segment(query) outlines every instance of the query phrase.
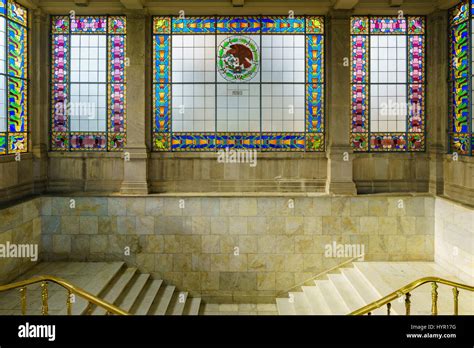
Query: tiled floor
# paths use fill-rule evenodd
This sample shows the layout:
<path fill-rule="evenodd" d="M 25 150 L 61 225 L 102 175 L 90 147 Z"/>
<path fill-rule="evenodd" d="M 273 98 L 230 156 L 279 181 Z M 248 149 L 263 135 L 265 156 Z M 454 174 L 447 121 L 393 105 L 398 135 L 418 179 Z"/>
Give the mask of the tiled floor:
<path fill-rule="evenodd" d="M 278 315 L 276 304 L 215 304 L 207 303 L 202 305 L 201 313 L 199 314 L 206 315 Z"/>

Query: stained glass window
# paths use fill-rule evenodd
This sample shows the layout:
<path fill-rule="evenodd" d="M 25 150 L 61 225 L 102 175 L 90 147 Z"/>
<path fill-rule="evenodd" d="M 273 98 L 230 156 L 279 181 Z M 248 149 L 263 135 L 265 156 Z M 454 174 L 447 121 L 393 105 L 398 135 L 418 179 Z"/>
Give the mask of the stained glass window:
<path fill-rule="evenodd" d="M 351 18 L 351 44 L 352 48 L 351 89 L 352 104 L 351 115 L 351 141 L 354 151 L 363 152 L 396 151 L 424 151 L 425 146 L 425 17 L 387 17 L 359 16 Z"/>
<path fill-rule="evenodd" d="M 214 151 L 225 148 L 250 149 L 265 151 L 324 151 L 324 19 L 320 17 L 268 17 L 258 16 L 230 17 L 153 17 L 153 45 L 154 49 L 153 66 L 153 139 L 155 151 Z"/>
<path fill-rule="evenodd" d="M 28 14 L 26 9 L 12 0 L 0 0 L 0 155 L 26 152 L 28 149 L 28 107 L 27 103 L 28 75 L 27 60 L 28 34 Z"/>
<path fill-rule="evenodd" d="M 473 105 L 472 92 L 474 89 L 472 82 L 472 64 L 474 60 L 472 53 L 472 48 L 474 48 L 474 40 L 472 26 L 474 23 L 474 19 L 471 19 L 471 7 L 474 16 L 474 6 L 467 0 L 461 2 L 456 6 L 450 10 L 449 17 L 450 30 L 449 34 L 450 38 L 450 64 L 449 83 L 450 89 L 449 112 L 449 133 L 450 151 L 455 152 L 461 155 L 474 155 L 474 139 L 473 135 L 474 123 L 474 118 L 472 117 Z"/>
<path fill-rule="evenodd" d="M 52 44 L 52 86 L 51 149 L 57 151 L 119 151 L 123 149 L 126 139 L 126 76 L 125 71 L 126 49 L 126 18 L 122 16 L 53 16 L 51 40 Z"/>

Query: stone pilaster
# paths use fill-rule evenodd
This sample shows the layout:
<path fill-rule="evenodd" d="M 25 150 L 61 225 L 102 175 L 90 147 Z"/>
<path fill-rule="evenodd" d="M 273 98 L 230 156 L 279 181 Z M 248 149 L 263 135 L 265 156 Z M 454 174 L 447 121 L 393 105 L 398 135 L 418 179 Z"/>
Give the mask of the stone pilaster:
<path fill-rule="evenodd" d="M 356 188 L 353 179 L 353 169 L 352 164 L 353 156 L 349 141 L 350 119 L 350 66 L 344 66 L 345 59 L 350 59 L 350 11 L 335 10 L 330 12 L 327 22 L 326 48 L 327 70 L 326 82 L 327 90 L 327 127 L 326 131 L 327 143 L 327 156 L 328 160 L 326 192 L 336 194 L 356 194 Z"/>
<path fill-rule="evenodd" d="M 32 11 L 32 25 L 29 38 L 30 60 L 29 70 L 30 78 L 30 100 L 29 109 L 30 141 L 31 151 L 33 155 L 33 162 L 34 190 L 37 194 L 43 192 L 46 186 L 48 166 L 48 142 L 49 134 L 48 130 L 49 120 L 49 81 L 50 71 L 49 52 L 45 48 L 49 47 L 49 16 L 40 9 Z"/>
<path fill-rule="evenodd" d="M 149 151 L 146 145 L 146 94 L 145 94 L 147 74 L 145 57 L 147 48 L 146 43 L 146 30 L 149 17 L 144 15 L 131 14 L 127 16 L 127 57 L 130 63 L 127 69 L 127 142 L 124 152 L 124 177 L 121 189 L 121 193 L 132 194 L 145 194 L 149 192 L 148 177 L 148 163 Z"/>
<path fill-rule="evenodd" d="M 444 193 L 444 171 L 443 158 L 447 151 L 447 146 L 448 140 L 446 131 L 448 123 L 448 117 L 447 113 L 448 107 L 448 88 L 447 83 L 449 62 L 448 53 L 444 46 L 448 42 L 447 31 L 447 11 L 436 11 L 427 17 L 427 45 L 426 56 L 428 57 L 427 64 L 427 80 L 425 97 L 426 103 L 426 107 L 427 137 L 426 141 L 428 154 L 430 159 L 429 189 L 431 193 L 439 195 Z"/>

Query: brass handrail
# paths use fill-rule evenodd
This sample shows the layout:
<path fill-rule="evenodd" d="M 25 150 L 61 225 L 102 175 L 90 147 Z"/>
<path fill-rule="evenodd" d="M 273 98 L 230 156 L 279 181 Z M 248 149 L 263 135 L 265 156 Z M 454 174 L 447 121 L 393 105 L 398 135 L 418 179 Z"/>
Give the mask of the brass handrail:
<path fill-rule="evenodd" d="M 354 261 L 359 259 L 365 256 L 365 254 L 361 254 L 343 262 L 343 263 L 337 265 L 330 268 L 330 269 L 326 270 L 299 283 L 295 285 L 294 285 L 286 290 L 282 291 L 281 291 L 274 297 L 277 297 L 286 293 L 290 292 L 291 290 L 303 285 L 309 281 L 314 280 L 333 271 L 353 262 Z"/>
<path fill-rule="evenodd" d="M 41 283 L 42 307 L 42 315 L 48 315 L 48 290 L 47 286 L 48 282 L 54 283 L 64 288 L 68 291 L 68 296 L 66 302 L 68 316 L 72 313 L 71 306 L 71 295 L 74 294 L 87 300 L 89 304 L 87 308 L 91 308 L 92 304 L 103 308 L 109 313 L 120 315 L 129 315 L 131 314 L 115 306 L 80 288 L 75 286 L 63 279 L 54 276 L 45 275 L 33 277 L 27 280 L 20 281 L 5 285 L 0 285 L 0 292 L 16 289 L 20 288 L 22 314 L 26 315 L 26 287 L 33 284 Z"/>
<path fill-rule="evenodd" d="M 474 286 L 471 286 L 437 277 L 425 277 L 414 281 L 395 291 L 386 296 L 363 307 L 350 313 L 349 315 L 359 315 L 370 314 L 375 310 L 385 305 L 389 305 L 393 301 L 406 294 L 405 302 L 406 308 L 406 315 L 410 314 L 411 301 L 410 303 L 411 292 L 415 289 L 427 283 L 432 283 L 432 308 L 431 310 L 433 315 L 438 315 L 437 306 L 438 295 L 437 288 L 437 283 L 453 287 L 454 303 L 454 314 L 457 315 L 458 309 L 458 296 L 459 292 L 458 289 L 468 290 L 474 292 Z"/>

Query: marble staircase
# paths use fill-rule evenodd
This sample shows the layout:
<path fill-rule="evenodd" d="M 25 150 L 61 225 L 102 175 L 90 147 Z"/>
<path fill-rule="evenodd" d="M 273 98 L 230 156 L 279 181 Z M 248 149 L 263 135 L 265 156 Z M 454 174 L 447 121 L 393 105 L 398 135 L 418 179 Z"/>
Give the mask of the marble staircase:
<path fill-rule="evenodd" d="M 64 279 L 72 284 L 85 290 L 135 315 L 198 315 L 201 304 L 201 298 L 191 298 L 187 292 L 179 292 L 174 286 L 165 284 L 162 280 L 155 280 L 148 274 L 142 274 L 136 268 L 128 267 L 122 262 L 42 262 L 16 280 L 28 279 L 37 275 L 53 275 Z M 66 315 L 66 303 L 67 293 L 65 289 L 53 283 L 49 283 L 48 287 L 49 297 L 49 315 Z M 0 315 L 21 315 L 19 290 L 12 290 L 7 292 L 0 293 Z M 39 283 L 27 287 L 27 315 L 41 315 L 41 291 Z M 86 314 L 88 302 L 76 296 L 73 301 L 72 313 L 76 315 Z M 105 309 L 94 307 L 91 315 L 105 315 Z"/>
<path fill-rule="evenodd" d="M 355 262 L 345 267 L 341 268 L 332 273 L 327 274 L 327 278 L 314 281 L 314 285 L 302 286 L 300 291 L 290 292 L 288 297 L 276 299 L 279 315 L 345 315 L 383 297 L 415 280 L 428 276 L 435 276 L 457 282 L 466 283 L 451 275 L 434 262 Z M 426 284 L 411 292 L 411 315 L 431 315 L 431 284 Z M 453 295 L 451 287 L 439 284 L 438 293 L 438 314 L 453 314 Z M 474 292 L 460 290 L 459 297 L 459 315 L 474 315 Z M 392 315 L 405 314 L 404 298 L 392 302 Z M 387 310 L 385 306 L 374 311 L 372 315 L 386 315 Z M 474 284 L 474 280 L 469 285 Z"/>

